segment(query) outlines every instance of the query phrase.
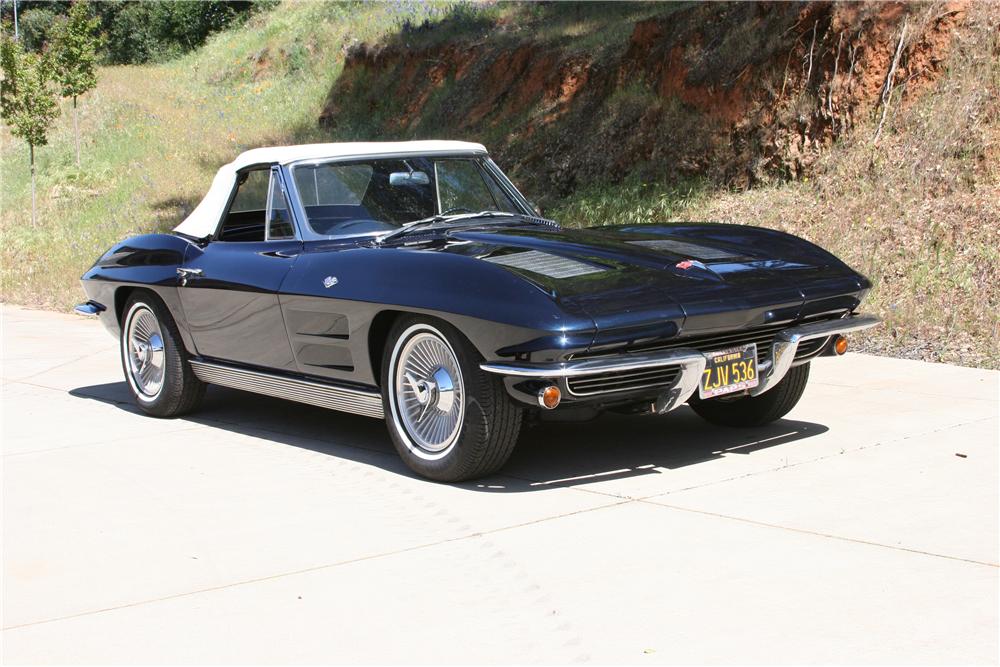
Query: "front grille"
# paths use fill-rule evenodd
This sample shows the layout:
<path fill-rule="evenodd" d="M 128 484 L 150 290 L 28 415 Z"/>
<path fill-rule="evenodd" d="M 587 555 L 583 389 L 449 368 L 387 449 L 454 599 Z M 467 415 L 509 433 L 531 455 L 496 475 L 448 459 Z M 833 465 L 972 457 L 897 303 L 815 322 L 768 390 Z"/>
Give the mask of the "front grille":
<path fill-rule="evenodd" d="M 630 391 L 673 384 L 681 370 L 676 366 L 663 366 L 659 368 L 644 368 L 628 371 L 617 371 L 610 373 L 597 373 L 593 375 L 583 375 L 579 377 L 571 377 L 567 381 L 570 393 L 580 396 L 588 396 L 592 394 L 603 394 L 615 391 Z"/>
<path fill-rule="evenodd" d="M 571 359 L 588 359 L 635 353 L 648 353 L 683 348 L 695 349 L 701 352 L 708 352 L 747 345 L 752 343 L 757 345 L 757 364 L 762 368 L 769 364 L 771 360 L 773 342 L 780 331 L 795 326 L 795 324 L 780 324 L 726 333 L 687 337 L 664 342 L 655 342 L 637 346 L 573 354 Z M 678 367 L 662 367 L 603 373 L 572 378 L 567 382 L 570 393 L 582 395 L 627 391 L 659 386 L 668 386 L 674 382 L 679 372 Z M 805 360 L 817 355 L 830 338 L 818 338 L 801 342 L 796 352 L 795 360 Z"/>
<path fill-rule="evenodd" d="M 829 336 L 824 338 L 819 338 L 811 339 L 800 342 L 795 355 L 795 360 L 803 360 L 811 358 L 818 355 L 822 350 L 830 339 Z"/>
<path fill-rule="evenodd" d="M 569 390 L 572 394 L 580 396 L 612 392 L 628 391 L 672 384 L 676 379 L 680 369 L 676 366 L 611 372 L 568 378 L 567 382 Z"/>

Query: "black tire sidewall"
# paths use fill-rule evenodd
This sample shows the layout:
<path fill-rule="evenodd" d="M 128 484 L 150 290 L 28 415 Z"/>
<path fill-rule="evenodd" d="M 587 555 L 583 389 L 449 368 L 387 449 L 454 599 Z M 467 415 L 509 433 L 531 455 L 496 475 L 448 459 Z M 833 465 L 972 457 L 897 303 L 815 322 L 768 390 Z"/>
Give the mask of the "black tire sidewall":
<path fill-rule="evenodd" d="M 138 290 L 129 297 L 123 310 L 119 347 L 120 359 L 127 386 L 140 409 L 148 414 L 159 417 L 172 417 L 187 411 L 200 399 L 205 386 L 195 378 L 187 363 L 187 356 L 179 337 L 174 320 L 164 304 L 156 294 L 147 290 Z M 159 326 L 164 349 L 164 374 L 163 383 L 157 395 L 151 398 L 142 394 L 134 384 L 129 367 L 126 350 L 130 318 L 142 307 L 148 309 L 156 318 Z"/>
<path fill-rule="evenodd" d="M 411 316 L 402 318 L 395 323 L 387 339 L 381 366 L 381 380 L 383 403 L 387 427 L 394 446 L 402 459 L 413 470 L 430 479 L 449 482 L 468 478 L 484 455 L 484 449 L 489 443 L 491 409 L 484 408 L 483 400 L 494 400 L 483 393 L 482 381 L 492 381 L 477 367 L 481 360 L 472 345 L 452 326 L 435 318 Z M 394 388 L 395 351 L 401 348 L 407 339 L 424 331 L 436 334 L 450 347 L 459 363 L 464 391 L 465 411 L 458 438 L 445 455 L 431 460 L 412 451 L 415 446 L 405 433 L 405 428 L 396 416 Z"/>

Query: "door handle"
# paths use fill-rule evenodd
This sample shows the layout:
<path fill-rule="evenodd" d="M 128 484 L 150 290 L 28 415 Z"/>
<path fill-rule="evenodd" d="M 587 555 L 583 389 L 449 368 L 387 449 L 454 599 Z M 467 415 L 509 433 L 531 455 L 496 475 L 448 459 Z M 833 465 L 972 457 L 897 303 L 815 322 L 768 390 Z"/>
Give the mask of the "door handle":
<path fill-rule="evenodd" d="M 266 251 L 261 253 L 262 255 L 271 257 L 284 258 L 292 258 L 296 257 L 300 252 L 296 250 L 292 251 L 280 250 L 275 250 L 271 251 Z"/>
<path fill-rule="evenodd" d="M 186 286 L 187 280 L 191 277 L 203 276 L 203 270 L 201 269 L 177 267 L 176 271 L 180 279 L 181 286 Z"/>

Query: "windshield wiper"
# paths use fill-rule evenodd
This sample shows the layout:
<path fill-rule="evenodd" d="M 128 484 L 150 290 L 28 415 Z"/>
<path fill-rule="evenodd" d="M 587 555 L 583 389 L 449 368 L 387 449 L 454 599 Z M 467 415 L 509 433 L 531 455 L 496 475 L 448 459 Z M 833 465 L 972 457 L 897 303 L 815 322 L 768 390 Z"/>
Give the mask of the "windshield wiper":
<path fill-rule="evenodd" d="M 487 210 L 474 213 L 451 214 L 449 215 L 439 214 L 429 217 L 404 223 L 397 229 L 390 232 L 378 238 L 378 243 L 381 244 L 387 240 L 406 233 L 417 228 L 424 227 L 442 222 L 450 222 L 461 220 L 479 218 L 504 217 L 515 217 L 512 213 Z"/>

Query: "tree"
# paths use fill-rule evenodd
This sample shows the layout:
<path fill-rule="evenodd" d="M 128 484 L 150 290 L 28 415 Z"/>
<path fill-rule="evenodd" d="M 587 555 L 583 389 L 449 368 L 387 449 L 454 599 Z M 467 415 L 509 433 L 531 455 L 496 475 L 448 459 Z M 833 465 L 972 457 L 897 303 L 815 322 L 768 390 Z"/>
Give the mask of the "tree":
<path fill-rule="evenodd" d="M 66 20 L 56 23 L 52 32 L 51 50 L 55 72 L 55 78 L 61 89 L 62 96 L 72 98 L 77 167 L 80 168 L 80 146 L 77 107 L 78 97 L 96 87 L 97 80 L 95 67 L 100 40 L 97 31 L 100 22 L 98 18 L 91 18 L 87 3 L 83 0 L 78 0 L 71 5 Z"/>
<path fill-rule="evenodd" d="M 36 195 L 34 147 L 47 144 L 47 133 L 59 112 L 55 92 L 51 86 L 51 64 L 47 56 L 25 52 L 19 41 L 11 38 L 5 25 L 0 38 L 0 72 L 2 76 L 0 83 L 0 116 L 10 127 L 12 134 L 26 141 L 29 146 L 31 176 L 32 224 L 36 222 Z"/>

